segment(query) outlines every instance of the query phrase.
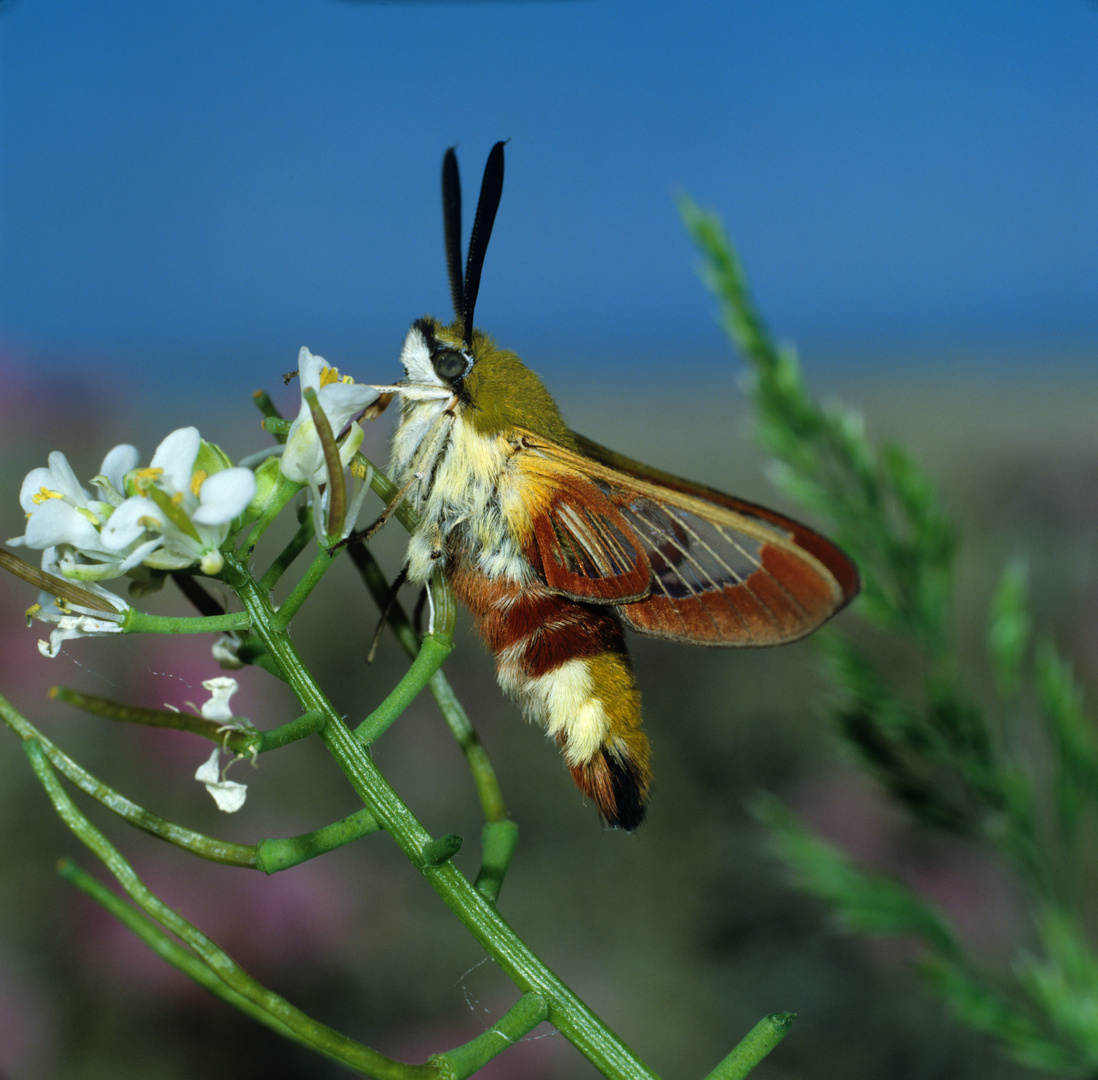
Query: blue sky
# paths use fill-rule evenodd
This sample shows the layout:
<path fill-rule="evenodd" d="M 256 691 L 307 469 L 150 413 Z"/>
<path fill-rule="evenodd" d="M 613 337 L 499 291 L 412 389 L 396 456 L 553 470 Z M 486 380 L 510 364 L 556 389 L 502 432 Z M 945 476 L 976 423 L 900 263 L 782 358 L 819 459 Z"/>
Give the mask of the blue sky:
<path fill-rule="evenodd" d="M 400 341 L 411 320 L 427 311 L 449 317 L 437 176 L 445 147 L 457 144 L 469 204 L 491 143 L 509 137 L 505 190 L 482 286 L 477 322 L 547 375 L 601 362 L 609 375 L 718 352 L 721 338 L 671 199 L 682 190 L 719 211 L 740 246 L 768 321 L 804 353 L 886 366 L 937 352 L 970 356 L 1095 355 L 1098 319 L 1098 6 L 1085 0 L 864 0 L 827 4 L 798 0 L 359 3 L 352 0 L 189 0 L 185 5 L 128 0 L 12 0 L 0 5 L 0 358 L 32 364 L 81 363 L 178 379 L 177 363 L 236 392 L 272 383 L 305 344 L 364 379 L 393 378 Z"/>

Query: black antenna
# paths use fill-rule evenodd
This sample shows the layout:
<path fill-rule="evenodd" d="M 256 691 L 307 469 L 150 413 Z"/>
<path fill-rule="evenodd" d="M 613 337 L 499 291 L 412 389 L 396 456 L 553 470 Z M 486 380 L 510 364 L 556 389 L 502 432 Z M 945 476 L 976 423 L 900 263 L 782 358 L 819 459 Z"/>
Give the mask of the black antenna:
<path fill-rule="evenodd" d="M 444 156 L 442 172 L 442 196 L 443 204 L 445 248 L 451 296 L 455 317 L 462 316 L 464 303 L 464 288 L 461 252 L 461 194 L 459 173 L 455 150 L 451 147 Z"/>
<path fill-rule="evenodd" d="M 474 310 L 479 290 L 483 262 L 501 197 L 504 172 L 504 141 L 496 143 L 489 155 L 485 169 L 470 239 L 465 274 L 462 310 L 463 340 L 467 349 L 471 349 Z M 451 285 L 453 285 L 454 275 L 448 224 L 447 225 L 447 242 L 448 256 L 451 260 Z M 456 158 L 454 162 L 455 177 L 457 172 Z M 444 179 L 446 172 L 446 164 L 444 160 Z"/>

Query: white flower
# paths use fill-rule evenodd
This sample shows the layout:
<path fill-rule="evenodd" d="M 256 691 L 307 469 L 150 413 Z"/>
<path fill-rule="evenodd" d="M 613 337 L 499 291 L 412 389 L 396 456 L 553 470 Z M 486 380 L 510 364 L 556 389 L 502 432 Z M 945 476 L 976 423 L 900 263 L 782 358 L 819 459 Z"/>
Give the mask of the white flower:
<path fill-rule="evenodd" d="M 124 497 L 121 492 L 124 473 L 138 464 L 138 453 L 134 447 L 124 444 L 114 448 L 103 461 L 100 473 L 94 480 L 99 498 L 94 498 L 78 481 L 64 454 L 54 451 L 48 457 L 49 467 L 32 469 L 23 482 L 19 498 L 27 517 L 25 535 L 8 540 L 11 545 L 57 550 L 56 571 L 71 579 L 92 580 L 120 576 L 122 564 L 131 553 L 127 550 L 112 550 L 103 544 L 100 529 Z"/>
<path fill-rule="evenodd" d="M 65 641 L 86 636 L 97 636 L 123 632 L 126 614 L 130 606 L 120 597 L 93 582 L 83 582 L 79 589 L 93 594 L 111 606 L 114 612 L 79 606 L 72 600 L 59 601 L 51 594 L 42 591 L 38 603 L 27 614 L 44 622 L 54 623 L 57 627 L 51 632 L 49 641 L 39 640 L 38 647 L 43 656 L 55 659 Z M 48 548 L 43 556 L 42 569 L 56 576 L 61 576 L 55 548 Z"/>
<path fill-rule="evenodd" d="M 227 780 L 225 774 L 236 758 L 231 758 L 222 770 L 219 764 L 221 749 L 215 748 L 208 759 L 196 770 L 195 779 L 204 784 L 222 812 L 235 813 L 245 804 L 247 785 Z M 228 702 L 238 689 L 237 681 L 229 677 L 220 676 L 203 682 L 203 687 L 210 692 L 211 698 L 200 706 L 200 714 L 206 719 L 223 722 L 222 732 L 253 730 L 252 725 L 244 719 L 230 723 L 234 718 Z"/>
<path fill-rule="evenodd" d="M 243 636 L 237 632 L 233 631 L 222 635 L 215 641 L 212 647 L 212 655 L 222 669 L 231 670 L 243 668 L 245 664 L 239 657 L 239 650 L 243 642 Z"/>
<path fill-rule="evenodd" d="M 232 677 L 220 676 L 203 682 L 203 686 L 211 695 L 210 699 L 200 707 L 200 714 L 206 719 L 226 722 L 232 719 L 233 714 L 228 702 L 240 686 Z"/>
<path fill-rule="evenodd" d="M 327 418 L 334 436 L 338 438 L 350 419 L 379 397 L 378 391 L 339 374 L 338 370 L 328 366 L 322 358 L 313 355 L 306 347 L 301 347 L 298 361 L 298 375 L 302 393 L 302 401 L 298 416 L 292 424 L 281 459 L 281 470 L 289 480 L 316 487 L 328 481 L 323 449 L 304 392 L 309 389 L 316 391 L 320 408 Z M 362 428 L 355 422 L 339 445 L 342 466 L 348 464 L 361 443 L 363 436 Z"/>
<path fill-rule="evenodd" d="M 111 633 L 121 633 L 123 629 L 122 621 L 96 615 L 53 614 L 44 607 L 35 616 L 46 621 L 56 621 L 57 629 L 53 630 L 48 641 L 39 639 L 38 648 L 43 657 L 56 658 L 62 646 L 67 640 L 89 636 L 100 636 Z"/>
<path fill-rule="evenodd" d="M 250 469 L 231 467 L 219 449 L 202 441 L 196 428 L 190 427 L 172 432 L 159 446 L 149 467 L 139 470 L 137 449 L 126 444 L 114 448 L 103 461 L 100 472 L 93 481 L 98 497 L 93 497 L 78 481 L 63 453 L 50 453 L 48 467 L 32 470 L 23 481 L 20 499 L 27 516 L 26 532 L 9 542 L 50 551 L 55 571 L 65 578 L 86 582 L 121 576 L 141 565 L 160 570 L 176 570 L 198 564 L 205 573 L 216 576 L 224 565 L 220 549 L 228 535 L 230 523 L 246 509 L 255 493 L 255 477 Z"/>
<path fill-rule="evenodd" d="M 195 773 L 195 779 L 204 784 L 213 798 L 219 810 L 226 813 L 234 813 L 243 807 L 247 791 L 246 785 L 224 779 L 224 772 L 219 765 L 220 750 L 215 747 L 210 756 Z M 233 763 L 230 759 L 225 768 L 226 770 Z"/>
<path fill-rule="evenodd" d="M 116 508 L 102 529 L 102 543 L 110 550 L 133 552 L 122 564 L 125 571 L 140 563 L 155 569 L 176 570 L 198 563 L 205 574 L 218 574 L 224 562 L 219 550 L 228 535 L 230 523 L 245 510 L 255 493 L 255 475 L 250 469 L 227 467 L 223 454 L 202 440 L 196 427 L 176 429 L 160 443 L 149 466 L 128 478 L 129 485 L 137 491 Z"/>
<path fill-rule="evenodd" d="M 55 450 L 48 457 L 48 467 L 32 469 L 23 482 L 20 495 L 21 504 L 31 522 L 36 512 L 47 506 L 61 504 L 83 513 L 89 522 L 94 523 L 109 514 L 109 509 L 122 501 L 121 491 L 125 473 L 138 464 L 138 452 L 132 445 L 122 444 L 112 449 L 102 463 L 100 473 L 93 482 L 97 488 L 99 498 L 94 500 L 77 479 L 64 454 Z"/>

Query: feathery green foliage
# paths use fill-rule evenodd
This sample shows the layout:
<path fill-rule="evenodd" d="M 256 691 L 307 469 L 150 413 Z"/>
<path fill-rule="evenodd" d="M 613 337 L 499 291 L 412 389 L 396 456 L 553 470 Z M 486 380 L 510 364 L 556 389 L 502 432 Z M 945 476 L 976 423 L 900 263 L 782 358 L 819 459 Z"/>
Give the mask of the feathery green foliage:
<path fill-rule="evenodd" d="M 822 518 L 859 565 L 865 589 L 855 609 L 875 630 L 858 641 L 830 630 L 819 636 L 836 688 L 835 714 L 842 732 L 894 799 L 918 822 L 965 837 L 986 858 L 1006 864 L 1031 912 L 1037 940 L 1018 942 L 1010 969 L 997 970 L 966 946 L 945 915 L 903 882 L 856 867 L 846 855 L 814 836 L 773 800 L 758 803 L 758 815 L 773 831 L 775 847 L 806 889 L 832 905 L 842 925 L 854 933 L 912 936 L 923 944 L 922 969 L 962 1022 L 997 1038 L 1007 1053 L 1024 1063 L 1069 1074 L 1098 1073 L 1098 959 L 1088 938 L 1078 845 L 1086 824 L 1093 828 L 1098 807 L 1098 743 L 1070 667 L 1048 639 L 1033 647 L 1023 563 L 1006 566 L 990 607 L 987 658 L 999 697 L 988 710 L 978 705 L 956 660 L 953 620 L 956 535 L 929 480 L 902 448 L 871 446 L 858 415 L 845 408 L 817 406 L 805 386 L 795 352 L 775 342 L 752 304 L 745 273 L 718 220 L 683 198 L 679 210 L 704 257 L 703 276 L 719 300 L 723 325 L 751 368 L 748 386 L 761 443 L 777 464 L 778 481 L 795 498 Z M 875 661 L 868 646 L 876 641 L 905 663 Z M 1043 739 L 1043 757 L 1031 754 L 1034 737 Z"/>

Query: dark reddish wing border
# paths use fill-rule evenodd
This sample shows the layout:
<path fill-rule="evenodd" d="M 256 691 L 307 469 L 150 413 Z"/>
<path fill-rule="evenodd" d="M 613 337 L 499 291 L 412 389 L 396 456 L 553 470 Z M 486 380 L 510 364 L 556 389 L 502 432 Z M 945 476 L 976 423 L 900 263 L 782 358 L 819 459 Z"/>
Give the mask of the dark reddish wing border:
<path fill-rule="evenodd" d="M 580 455 L 589 456 L 599 463 L 623 473 L 709 501 L 738 513 L 765 521 L 790 534 L 796 544 L 820 562 L 832 575 L 842 591 L 842 602 L 834 609 L 837 611 L 854 599 L 862 587 L 857 567 L 842 550 L 818 533 L 797 521 L 763 507 L 652 467 L 619 454 L 573 431 Z"/>
<path fill-rule="evenodd" d="M 617 610 L 627 625 L 642 634 L 700 645 L 767 646 L 789 643 L 810 634 L 841 608 L 830 580 L 815 565 L 771 544 L 761 546 L 761 567 L 739 582 L 700 592 L 693 596 L 671 598 L 654 593 L 640 602 L 620 604 Z"/>

